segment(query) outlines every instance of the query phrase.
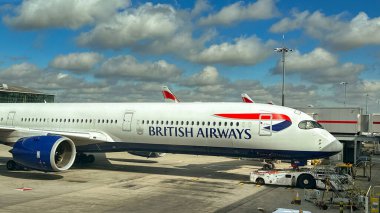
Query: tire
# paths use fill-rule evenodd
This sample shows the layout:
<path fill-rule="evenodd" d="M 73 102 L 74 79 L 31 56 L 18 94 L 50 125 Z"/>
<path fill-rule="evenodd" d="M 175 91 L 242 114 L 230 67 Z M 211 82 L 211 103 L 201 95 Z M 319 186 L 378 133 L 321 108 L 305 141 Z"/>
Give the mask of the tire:
<path fill-rule="evenodd" d="M 265 182 L 263 178 L 257 178 L 255 182 L 257 183 L 255 184 L 261 185 L 265 185 Z"/>
<path fill-rule="evenodd" d="M 7 161 L 7 165 L 6 163 L 7 169 L 12 171 L 17 169 L 17 163 L 15 161 L 11 160 Z"/>
<path fill-rule="evenodd" d="M 315 179 L 311 175 L 303 174 L 304 175 L 300 175 L 297 180 L 297 186 L 301 188 L 310 189 L 314 189 L 316 187 L 316 183 Z"/>

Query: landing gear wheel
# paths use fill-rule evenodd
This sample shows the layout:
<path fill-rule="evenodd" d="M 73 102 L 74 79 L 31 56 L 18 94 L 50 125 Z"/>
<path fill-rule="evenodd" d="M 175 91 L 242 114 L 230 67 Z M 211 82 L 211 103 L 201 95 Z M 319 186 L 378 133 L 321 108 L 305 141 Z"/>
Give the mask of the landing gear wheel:
<path fill-rule="evenodd" d="M 314 178 L 310 175 L 300 175 L 297 180 L 297 186 L 301 188 L 312 189 L 314 189 L 316 185 L 316 182 Z"/>
<path fill-rule="evenodd" d="M 256 184 L 261 185 L 265 185 L 265 183 L 264 179 L 260 178 L 257 178 L 256 180 Z"/>
<path fill-rule="evenodd" d="M 7 165 L 6 163 L 7 169 L 12 171 L 17 169 L 17 163 L 15 161 L 11 160 L 7 161 Z"/>

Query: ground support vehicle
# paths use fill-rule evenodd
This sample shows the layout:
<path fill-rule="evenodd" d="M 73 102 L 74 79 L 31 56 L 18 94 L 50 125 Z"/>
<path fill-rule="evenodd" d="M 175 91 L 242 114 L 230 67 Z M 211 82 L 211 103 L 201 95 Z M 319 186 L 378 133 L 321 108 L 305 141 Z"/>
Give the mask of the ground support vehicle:
<path fill-rule="evenodd" d="M 330 171 L 318 169 L 285 170 L 257 170 L 250 173 L 250 181 L 254 183 L 262 185 L 266 184 L 288 186 L 310 189 L 314 189 L 317 188 L 322 189 L 326 189 L 327 184 L 331 188 L 339 191 L 348 189 L 353 179 L 348 175 L 341 175 L 334 173 L 334 170 Z"/>

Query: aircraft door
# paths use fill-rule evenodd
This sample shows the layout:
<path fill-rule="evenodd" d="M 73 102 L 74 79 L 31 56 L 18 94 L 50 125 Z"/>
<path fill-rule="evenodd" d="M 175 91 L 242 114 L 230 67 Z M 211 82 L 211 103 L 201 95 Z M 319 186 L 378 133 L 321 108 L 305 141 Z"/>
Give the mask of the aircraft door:
<path fill-rule="evenodd" d="M 272 134 L 272 118 L 273 118 L 272 114 L 260 114 L 259 121 L 259 135 L 262 136 L 271 136 Z"/>
<path fill-rule="evenodd" d="M 126 112 L 124 115 L 122 129 L 124 131 L 131 131 L 132 120 L 133 116 L 133 112 Z"/>
<path fill-rule="evenodd" d="M 6 123 L 6 125 L 11 126 L 13 126 L 14 116 L 15 116 L 15 112 L 9 112 Z"/>

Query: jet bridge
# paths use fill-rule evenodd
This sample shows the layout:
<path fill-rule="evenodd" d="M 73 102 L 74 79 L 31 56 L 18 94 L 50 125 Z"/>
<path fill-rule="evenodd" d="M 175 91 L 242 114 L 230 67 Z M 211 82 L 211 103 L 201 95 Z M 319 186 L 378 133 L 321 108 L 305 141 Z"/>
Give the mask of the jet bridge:
<path fill-rule="evenodd" d="M 344 147 L 343 152 L 335 156 L 335 160 L 356 164 L 362 152 L 362 142 L 372 142 L 376 153 L 380 153 L 380 148 L 379 144 L 380 138 L 380 114 L 372 114 L 368 115 L 364 114 L 362 108 L 358 107 L 293 107 L 311 116 L 321 124 L 339 140 L 343 143 Z"/>

